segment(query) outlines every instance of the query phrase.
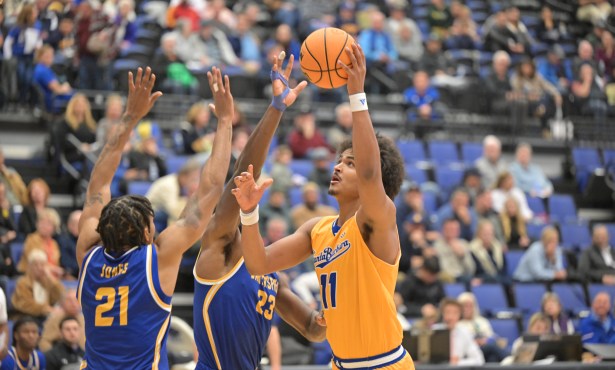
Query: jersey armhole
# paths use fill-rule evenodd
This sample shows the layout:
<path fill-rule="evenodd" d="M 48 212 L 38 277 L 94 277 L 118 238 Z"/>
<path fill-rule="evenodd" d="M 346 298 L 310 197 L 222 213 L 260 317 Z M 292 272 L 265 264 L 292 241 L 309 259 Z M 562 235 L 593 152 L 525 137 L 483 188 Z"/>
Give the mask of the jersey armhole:
<path fill-rule="evenodd" d="M 371 260 L 378 264 L 379 264 L 388 268 L 396 268 L 397 270 L 401 257 L 401 248 L 398 230 L 396 229 L 397 244 L 399 248 L 395 263 L 391 264 L 383 260 L 375 255 L 369 247 L 363 238 L 363 236 L 360 231 L 360 227 L 357 220 L 355 214 L 354 221 L 357 228 L 357 232 L 369 255 Z"/>
<path fill-rule="evenodd" d="M 77 299 L 82 307 L 83 307 L 81 300 L 83 285 L 87 273 L 87 269 L 91 259 L 96 252 L 102 248 L 102 246 L 98 246 L 93 248 L 88 252 L 82 262 L 82 265 L 79 273 L 78 280 Z"/>
<path fill-rule="evenodd" d="M 157 251 L 155 245 L 151 244 L 147 246 L 147 259 L 146 266 L 148 285 L 152 297 L 161 308 L 170 312 L 171 308 L 171 297 L 164 293 L 160 285 L 158 270 Z"/>

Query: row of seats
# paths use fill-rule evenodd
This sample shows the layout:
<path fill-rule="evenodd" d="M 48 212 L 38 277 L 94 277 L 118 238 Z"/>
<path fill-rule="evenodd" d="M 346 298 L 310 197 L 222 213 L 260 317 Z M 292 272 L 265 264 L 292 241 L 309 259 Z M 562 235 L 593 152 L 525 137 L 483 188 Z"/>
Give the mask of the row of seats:
<path fill-rule="evenodd" d="M 575 170 L 575 176 L 580 191 L 585 190 L 591 176 L 597 169 L 605 168 L 609 164 L 615 165 L 615 149 L 604 149 L 601 156 L 597 148 L 583 147 L 572 148 L 572 158 Z"/>
<path fill-rule="evenodd" d="M 472 167 L 475 161 L 482 156 L 483 152 L 482 144 L 475 142 L 461 142 L 460 155 L 455 142 L 443 140 L 427 142 L 427 148 L 425 148 L 424 143 L 418 140 L 398 140 L 397 145 L 401 153 L 406 164 L 412 164 L 422 168 L 428 167 L 430 165 L 459 167 L 463 168 L 465 166 Z"/>

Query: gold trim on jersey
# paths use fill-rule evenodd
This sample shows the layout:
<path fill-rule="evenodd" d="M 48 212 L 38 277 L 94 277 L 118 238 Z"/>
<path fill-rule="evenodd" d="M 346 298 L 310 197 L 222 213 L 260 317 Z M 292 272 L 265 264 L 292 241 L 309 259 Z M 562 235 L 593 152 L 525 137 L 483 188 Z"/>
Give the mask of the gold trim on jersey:
<path fill-rule="evenodd" d="M 154 361 L 152 364 L 152 370 L 158 370 L 158 366 L 160 359 L 160 349 L 162 341 L 167 330 L 168 325 L 171 318 L 171 317 L 170 313 L 167 318 L 161 327 L 156 340 L 156 345 L 155 350 Z"/>
<path fill-rule="evenodd" d="M 200 283 L 204 285 L 214 285 L 223 283 L 230 279 L 237 272 L 244 262 L 244 258 L 241 257 L 232 269 L 222 277 L 218 279 L 210 280 L 199 277 L 196 271 L 196 263 L 193 270 L 193 274 L 195 279 Z"/>
<path fill-rule="evenodd" d="M 210 305 L 215 295 L 219 291 L 223 284 L 215 284 L 207 293 L 203 307 L 203 318 L 211 348 L 217 365 L 218 369 L 221 369 L 221 367 L 215 343 L 215 341 L 211 327 L 208 311 Z"/>
<path fill-rule="evenodd" d="M 87 367 L 87 362 L 84 358 L 84 361 L 83 359 L 80 366 L 80 370 L 86 369 Z"/>
<path fill-rule="evenodd" d="M 87 269 L 91 259 L 98 249 L 103 248 L 100 246 L 95 248 L 95 249 L 91 251 L 84 265 L 83 266 L 83 271 L 81 271 L 81 273 L 79 277 L 79 284 L 77 294 L 77 298 L 81 306 L 83 307 L 81 300 L 83 284 L 84 281 L 87 273 Z"/>
<path fill-rule="evenodd" d="M 151 244 L 147 246 L 146 261 L 146 271 L 148 286 L 150 293 L 154 300 L 162 309 L 166 311 L 171 312 L 172 305 L 166 303 L 161 299 L 156 290 L 154 286 L 153 280 L 152 267 L 152 248 L 156 248 Z"/>

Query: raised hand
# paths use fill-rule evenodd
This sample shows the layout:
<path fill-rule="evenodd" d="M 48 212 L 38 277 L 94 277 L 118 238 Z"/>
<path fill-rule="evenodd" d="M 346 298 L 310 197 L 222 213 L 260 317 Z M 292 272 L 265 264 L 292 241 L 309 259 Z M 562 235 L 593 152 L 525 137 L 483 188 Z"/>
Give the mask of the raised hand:
<path fill-rule="evenodd" d="M 235 177 L 234 182 L 237 187 L 231 191 L 237 200 L 241 210 L 245 213 L 251 212 L 255 209 L 267 188 L 273 183 L 273 179 L 266 179 L 261 186 L 256 184 L 253 175 L 253 165 L 249 164 L 247 172 L 243 172 L 240 176 Z"/>
<path fill-rule="evenodd" d="M 362 48 L 355 42 L 350 48 L 346 46 L 345 50 L 351 61 L 352 68 L 349 67 L 340 60 L 338 60 L 338 64 L 346 71 L 348 75 L 347 86 L 348 94 L 351 95 L 364 92 L 364 85 L 366 73 L 366 60 Z"/>
<path fill-rule="evenodd" d="M 152 90 L 154 86 L 156 78 L 150 67 L 147 67 L 144 74 L 142 68 L 138 68 L 136 79 L 134 79 L 132 71 L 128 73 L 128 83 L 129 89 L 125 112 L 125 116 L 130 117 L 130 122 L 132 122 L 136 125 L 151 109 L 158 98 L 162 96 L 162 92 L 158 91 L 152 94 Z"/>
<path fill-rule="evenodd" d="M 225 75 L 223 81 L 220 69 L 216 67 L 212 67 L 212 70 L 207 72 L 208 82 L 214 98 L 214 104 L 209 104 L 210 108 L 219 121 L 232 122 L 234 114 L 234 101 L 231 93 L 230 82 L 228 75 Z"/>
<path fill-rule="evenodd" d="M 288 83 L 294 63 L 294 55 L 291 54 L 289 61 L 286 68 L 283 73 L 280 73 L 285 57 L 285 53 L 283 50 L 278 57 L 274 57 L 272 71 L 271 70 L 272 88 L 274 97 L 278 97 L 287 94 L 286 96 L 283 96 L 283 103 L 288 107 L 294 103 L 301 92 L 307 85 L 306 80 L 299 83 L 295 88 L 291 89 Z"/>

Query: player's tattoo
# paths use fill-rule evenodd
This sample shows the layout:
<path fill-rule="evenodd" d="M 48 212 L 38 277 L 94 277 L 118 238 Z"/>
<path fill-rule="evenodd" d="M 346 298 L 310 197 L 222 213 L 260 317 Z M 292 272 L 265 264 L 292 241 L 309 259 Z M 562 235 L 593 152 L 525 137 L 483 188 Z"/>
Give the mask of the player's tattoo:
<path fill-rule="evenodd" d="M 103 197 L 101 192 L 99 192 L 97 193 L 92 195 L 87 198 L 84 204 L 84 207 L 88 207 L 93 206 L 98 203 L 99 204 L 104 204 Z"/>
<path fill-rule="evenodd" d="M 202 215 L 201 211 L 197 197 L 193 196 L 193 197 L 189 198 L 186 206 L 182 212 L 180 218 L 184 219 L 185 225 L 194 228 L 199 226 L 201 217 Z"/>

